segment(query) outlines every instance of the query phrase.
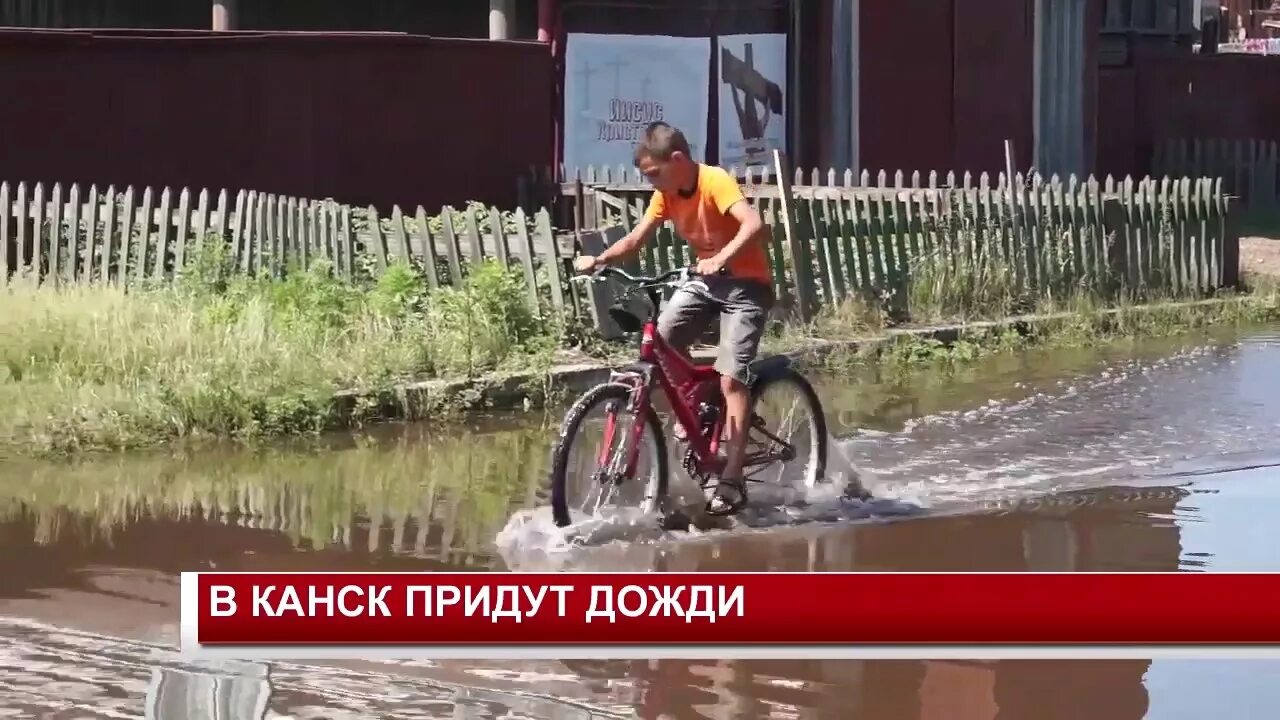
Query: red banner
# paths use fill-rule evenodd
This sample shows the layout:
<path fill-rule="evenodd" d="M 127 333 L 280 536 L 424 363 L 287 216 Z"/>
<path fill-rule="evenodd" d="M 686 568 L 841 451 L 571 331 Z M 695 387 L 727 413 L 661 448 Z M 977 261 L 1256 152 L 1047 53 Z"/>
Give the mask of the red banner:
<path fill-rule="evenodd" d="M 829 647 L 835 645 L 960 646 L 1057 645 L 1061 646 L 1280 645 L 1280 574 L 1160 573 L 1117 574 L 697 573 L 511 573 L 352 573 L 296 574 L 183 573 L 184 637 L 199 646 L 344 645 L 377 646 L 687 646 L 692 645 Z"/>

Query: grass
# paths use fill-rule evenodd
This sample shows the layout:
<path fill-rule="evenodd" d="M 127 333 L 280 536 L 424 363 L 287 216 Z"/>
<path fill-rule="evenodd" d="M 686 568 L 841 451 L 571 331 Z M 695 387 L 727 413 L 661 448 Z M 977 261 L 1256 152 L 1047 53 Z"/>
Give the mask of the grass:
<path fill-rule="evenodd" d="M 124 290 L 109 286 L 38 287 L 18 281 L 0 296 L 0 401 L 7 409 L 0 419 L 0 447 L 42 453 L 131 448 L 186 436 L 252 437 L 311 432 L 337 426 L 335 391 L 351 388 L 385 392 L 404 380 L 475 375 L 506 367 L 550 362 L 553 350 L 568 337 L 569 329 L 539 319 L 529 307 L 520 278 L 494 263 L 473 269 L 461 288 L 427 293 L 413 268 L 396 265 L 371 283 L 356 287 L 336 279 L 323 262 L 281 281 L 232 275 L 224 248 L 211 247 L 176 285 Z"/>
<path fill-rule="evenodd" d="M 1219 295 L 1231 302 L 1194 307 L 1184 304 L 1202 298 L 1190 292 L 1175 292 L 1161 269 L 1151 269 L 1144 284 L 1132 289 L 1104 269 L 1091 268 L 1086 258 L 1077 259 L 1069 242 L 1045 249 L 1031 259 L 1036 270 L 1034 286 L 1024 278 L 1028 258 L 1017 258 L 1015 265 L 997 253 L 984 254 L 932 252 L 916 257 L 896 298 L 892 292 L 874 298 L 855 294 L 822 309 L 810 323 L 777 325 L 764 342 L 766 352 L 787 352 L 813 346 L 815 338 L 830 341 L 873 341 L 823 354 L 814 370 L 839 372 L 876 362 L 892 368 L 929 364 L 958 365 L 998 352 L 1020 350 L 1035 345 L 1082 346 L 1109 343 L 1121 338 L 1164 336 L 1195 331 L 1207 327 L 1237 326 L 1280 321 L 1280 286 L 1273 277 L 1244 275 L 1244 292 Z M 1064 316 L 1027 325 L 965 330 L 953 343 L 909 333 L 888 336 L 887 329 L 955 325 L 1028 316 Z M 952 232 L 973 247 L 1000 247 L 997 237 L 977 238 L 981 230 L 961 228 Z"/>

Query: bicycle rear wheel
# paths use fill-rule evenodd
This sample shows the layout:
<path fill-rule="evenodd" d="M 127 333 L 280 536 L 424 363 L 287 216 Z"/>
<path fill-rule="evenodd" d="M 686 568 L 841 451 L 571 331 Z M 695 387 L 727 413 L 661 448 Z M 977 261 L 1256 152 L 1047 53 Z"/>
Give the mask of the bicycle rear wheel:
<path fill-rule="evenodd" d="M 563 527 L 599 513 L 606 507 L 637 507 L 643 514 L 660 511 L 667 492 L 668 476 L 667 450 L 661 426 L 652 408 L 645 408 L 639 416 L 628 408 L 632 388 L 623 384 L 607 383 L 593 388 L 580 397 L 566 415 L 552 455 L 551 497 L 553 516 L 556 526 Z M 634 429 L 637 422 L 643 425 L 634 467 L 627 467 L 635 436 Z M 599 440 L 591 440 L 598 433 Z"/>
<path fill-rule="evenodd" d="M 826 476 L 828 440 L 825 414 L 819 398 L 805 377 L 791 367 L 782 372 L 760 379 L 751 388 L 751 426 L 748 431 L 744 462 L 744 474 L 749 481 L 804 490 L 828 481 Z"/>

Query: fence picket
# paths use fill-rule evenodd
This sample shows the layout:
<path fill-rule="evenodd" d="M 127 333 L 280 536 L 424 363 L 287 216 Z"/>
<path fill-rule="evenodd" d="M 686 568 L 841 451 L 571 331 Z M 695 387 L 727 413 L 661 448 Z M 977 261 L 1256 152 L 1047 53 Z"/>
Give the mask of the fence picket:
<path fill-rule="evenodd" d="M 9 280 L 10 269 L 12 265 L 10 253 L 10 239 L 9 218 L 12 211 L 12 206 L 10 200 L 10 187 L 8 182 L 0 182 L 0 207 L 3 211 L 0 215 L 0 285 L 8 284 Z"/>
<path fill-rule="evenodd" d="M 235 204 L 234 217 L 229 217 L 223 214 L 218 221 L 224 229 L 229 229 L 231 234 L 231 244 L 230 252 L 233 264 L 240 266 L 243 271 L 247 273 L 247 243 L 248 219 L 251 209 L 250 194 L 241 189 L 237 194 Z"/>
<path fill-rule="evenodd" d="M 337 210 L 339 225 L 339 231 L 340 245 L 343 249 L 346 274 L 348 278 L 354 278 L 356 273 L 355 262 L 357 239 L 352 222 L 352 211 L 350 207 L 345 205 L 338 205 Z"/>
<path fill-rule="evenodd" d="M 99 282 L 104 284 L 111 283 L 113 263 L 115 255 L 115 214 L 117 197 L 114 185 L 109 185 L 105 194 L 103 226 L 104 224 L 102 254 L 98 264 Z"/>
<path fill-rule="evenodd" d="M 286 196 L 280 198 L 278 202 L 277 219 L 281 241 L 281 271 L 286 275 L 302 270 L 306 267 L 302 262 L 302 245 L 300 241 L 296 219 L 297 215 L 296 198 Z"/>
<path fill-rule="evenodd" d="M 381 229 L 380 219 L 376 209 L 372 204 L 367 207 L 367 230 L 371 243 L 366 247 L 366 251 L 371 254 L 380 273 L 386 270 L 388 262 L 387 255 L 387 244 L 386 239 Z"/>
<path fill-rule="evenodd" d="M 476 265 L 483 264 L 485 257 L 482 236 L 480 232 L 476 206 L 470 205 L 465 215 L 467 241 L 469 245 L 471 262 Z M 594 175 L 594 167 L 591 171 Z"/>
<path fill-rule="evenodd" d="M 303 215 L 302 221 L 307 227 L 307 239 L 310 246 L 311 260 L 322 259 L 328 262 L 332 262 L 332 255 L 328 241 L 320 202 L 315 200 L 303 201 L 300 211 Z M 311 261 L 309 261 L 308 270 L 310 267 Z"/>
<path fill-rule="evenodd" d="M 129 264 L 133 246 L 134 202 L 134 186 L 128 186 L 125 191 L 124 206 L 120 226 L 120 251 L 117 264 L 115 277 L 118 284 L 123 287 L 127 287 L 129 280 Z"/>
<path fill-rule="evenodd" d="M 78 252 L 79 246 L 80 225 L 82 208 L 78 183 L 73 183 L 70 188 L 68 197 L 67 236 L 64 247 L 67 266 L 64 278 L 67 282 L 75 282 L 77 278 L 81 257 Z"/>
<path fill-rule="evenodd" d="M 19 182 L 16 194 L 16 205 L 14 210 L 16 219 L 16 237 L 18 262 L 17 268 L 19 273 L 30 272 L 29 257 L 27 243 L 28 230 L 27 221 L 29 215 L 28 196 L 25 182 Z"/>
<path fill-rule="evenodd" d="M 134 249 L 136 254 L 136 263 L 134 267 L 134 282 L 140 284 L 146 277 L 146 263 L 148 256 L 152 227 L 154 220 L 154 196 L 152 187 L 146 186 L 143 192 L 143 199 L 138 218 L 138 238 Z"/>
<path fill-rule="evenodd" d="M 535 216 L 535 231 L 537 239 L 534 244 L 540 244 L 547 248 L 547 266 L 553 306 L 558 312 L 564 312 L 566 305 L 562 274 L 564 270 L 560 255 L 560 250 L 553 231 L 549 213 L 546 208 L 541 208 Z"/>
<path fill-rule="evenodd" d="M 157 247 L 153 264 L 152 277 L 156 279 L 162 278 L 164 275 L 168 251 L 168 239 L 169 229 L 172 224 L 172 200 L 170 188 L 164 187 L 161 194 L 159 213 L 157 240 Z"/>
<path fill-rule="evenodd" d="M 216 236 L 219 243 L 225 242 L 227 230 L 226 226 L 229 214 L 229 198 L 226 189 L 221 189 L 218 197 L 215 211 L 216 215 L 207 221 L 212 229 L 212 234 Z M 202 231 L 204 230 L 206 219 L 202 210 Z M 201 234 L 209 234 L 207 231 Z M 234 258 L 234 252 L 231 257 Z"/>
<path fill-rule="evenodd" d="M 179 194 L 174 244 L 173 248 L 174 258 L 172 273 L 174 277 L 180 276 L 185 270 L 187 249 L 188 245 L 191 220 L 190 193 L 188 188 L 184 187 Z"/>
<path fill-rule="evenodd" d="M 64 278 L 66 261 L 64 254 L 62 239 L 62 224 L 64 209 L 61 183 L 55 183 L 51 192 L 49 211 L 49 240 L 48 244 L 49 264 L 49 279 L 57 284 Z"/>
<path fill-rule="evenodd" d="M 431 232 L 424 207 L 418 205 L 415 214 L 415 218 L 420 234 L 418 247 L 421 251 L 419 259 L 423 267 L 430 289 L 434 290 L 438 288 L 440 284 L 438 274 L 438 264 L 434 238 Z"/>
<path fill-rule="evenodd" d="M 34 249 L 32 255 L 32 264 L 33 280 L 38 282 L 42 278 L 44 270 L 49 267 L 47 253 L 45 246 L 43 227 L 46 214 L 46 203 L 42 183 L 37 182 L 33 193 L 32 226 Z"/>
<path fill-rule="evenodd" d="M 815 277 L 815 292 L 823 303 L 831 303 L 832 289 L 827 245 L 825 239 L 832 235 L 820 211 L 819 200 L 797 200 L 796 205 L 797 213 L 796 226 L 801 232 L 807 246 L 813 249 L 818 268 Z"/>
<path fill-rule="evenodd" d="M 393 205 L 391 220 L 391 234 L 393 242 L 387 244 L 391 259 L 406 262 L 410 259 L 410 246 L 404 222 L 403 214 L 398 204 Z"/>
<path fill-rule="evenodd" d="M 521 257 L 521 264 L 531 309 L 536 313 L 539 318 L 543 317 L 539 292 L 536 280 L 535 267 L 536 251 L 529 232 L 527 216 L 522 208 L 517 208 L 514 213 L 514 220 L 516 227 L 516 237 Z"/>
<path fill-rule="evenodd" d="M 88 281 L 92 281 L 94 269 L 94 260 L 96 253 L 97 217 L 99 197 L 97 187 L 94 183 L 89 189 L 87 201 L 83 207 L 84 216 L 83 220 L 85 227 L 83 250 L 80 259 L 78 272 L 73 273 L 73 281 L 82 278 Z M 73 185 L 73 194 L 78 197 L 71 202 L 76 214 L 72 222 L 72 226 L 77 234 L 81 220 L 79 213 L 82 209 L 78 196 L 78 188 Z"/>
<path fill-rule="evenodd" d="M 495 244 L 495 256 L 503 268 L 510 268 L 510 253 L 501 212 L 496 206 L 490 206 L 488 213 L 491 234 Z M 625 217 L 626 213 L 625 206 L 623 210 Z"/>
<path fill-rule="evenodd" d="M 450 284 L 455 287 L 461 287 L 462 278 L 461 263 L 460 257 L 461 253 L 458 243 L 456 231 L 453 225 L 453 210 L 451 206 L 444 206 L 441 213 L 442 229 L 442 236 L 445 243 L 448 262 Z"/>
<path fill-rule="evenodd" d="M 268 259 L 266 265 L 272 277 L 281 277 L 283 268 L 286 261 L 283 215 L 284 205 L 284 198 L 275 194 L 269 194 L 267 200 L 266 223 L 266 252 Z"/>

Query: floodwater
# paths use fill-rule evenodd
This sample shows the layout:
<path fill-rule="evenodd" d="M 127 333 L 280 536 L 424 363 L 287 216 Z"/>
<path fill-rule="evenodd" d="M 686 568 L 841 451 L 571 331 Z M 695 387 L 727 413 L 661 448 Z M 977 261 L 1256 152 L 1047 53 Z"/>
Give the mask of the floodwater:
<path fill-rule="evenodd" d="M 1099 350 L 1039 351 L 992 360 L 961 372 L 895 372 L 821 380 L 821 393 L 839 449 L 877 499 L 820 522 L 752 523 L 739 528 L 559 550 L 549 532 L 518 512 L 540 503 L 552 428 L 497 418 L 449 437 L 410 426 L 252 451 L 207 449 L 114 457 L 70 464 L 14 463 L 0 467 L 0 718 L 829 718 L 929 720 L 1246 718 L 1272 716 L 1280 705 L 1280 661 L 496 661 L 184 664 L 177 655 L 178 573 L 185 570 L 415 570 L 475 569 L 658 570 L 1106 570 L 1169 571 L 1280 570 L 1280 547 L 1273 530 L 1280 499 L 1280 329 L 1152 340 Z M 808 611 L 839 613 L 839 598 L 824 598 Z"/>

